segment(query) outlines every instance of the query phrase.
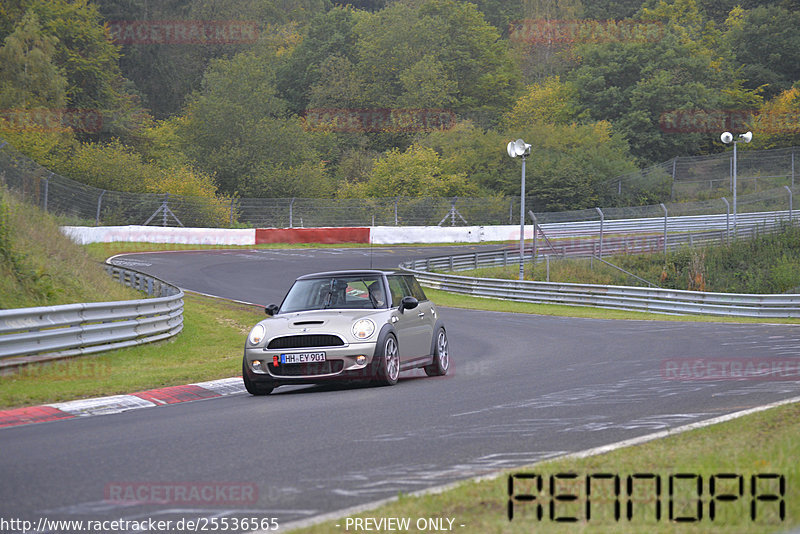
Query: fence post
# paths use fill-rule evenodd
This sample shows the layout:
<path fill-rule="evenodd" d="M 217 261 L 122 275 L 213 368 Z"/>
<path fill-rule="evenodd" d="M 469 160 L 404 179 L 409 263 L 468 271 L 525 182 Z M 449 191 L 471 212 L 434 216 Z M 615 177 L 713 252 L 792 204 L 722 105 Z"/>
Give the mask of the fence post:
<path fill-rule="evenodd" d="M 99 226 L 100 222 L 100 217 L 102 202 L 103 197 L 106 191 L 107 190 L 102 190 L 98 198 L 96 213 L 96 226 Z"/>
<path fill-rule="evenodd" d="M 233 225 L 234 213 L 235 199 L 231 198 L 230 206 L 230 210 L 229 225 L 231 228 Z"/>
<path fill-rule="evenodd" d="M 604 224 L 604 215 L 602 211 L 599 207 L 596 207 L 596 210 L 600 216 L 600 225 L 599 248 L 599 257 L 603 257 L 603 244 L 604 230 L 603 232 Z"/>
<path fill-rule="evenodd" d="M 673 158 L 672 172 L 671 195 L 671 201 L 674 202 L 675 200 L 675 184 L 676 172 L 677 156 Z"/>
<path fill-rule="evenodd" d="M 162 226 L 165 227 L 167 226 L 167 217 L 168 211 L 169 193 L 166 193 L 165 196 L 163 203 L 164 208 L 162 211 Z"/>
<path fill-rule="evenodd" d="M 44 178 L 44 186 L 43 205 L 43 209 L 46 213 L 48 210 L 48 202 L 49 184 L 49 180 L 46 178 Z M 51 171 L 50 175 L 51 177 L 53 173 Z"/>
<path fill-rule="evenodd" d="M 791 186 L 794 187 L 795 179 L 795 157 L 794 148 L 793 146 L 791 157 Z"/>
<path fill-rule="evenodd" d="M 293 205 L 295 201 L 295 200 L 294 196 L 290 201 L 289 212 L 289 228 L 293 228 Z"/>
<path fill-rule="evenodd" d="M 662 202 L 660 205 L 664 212 L 664 249 L 665 261 L 667 256 L 667 248 L 668 226 L 668 211 L 665 205 Z"/>
<path fill-rule="evenodd" d="M 725 197 L 721 197 L 726 206 L 726 244 L 730 244 L 730 205 L 728 201 Z"/>
<path fill-rule="evenodd" d="M 394 202 L 394 218 L 395 226 L 399 226 L 398 219 L 398 197 L 395 197 Z"/>
<path fill-rule="evenodd" d="M 788 186 L 784 186 L 787 191 L 789 195 L 789 217 L 790 225 L 793 220 L 793 194 L 791 188 Z"/>

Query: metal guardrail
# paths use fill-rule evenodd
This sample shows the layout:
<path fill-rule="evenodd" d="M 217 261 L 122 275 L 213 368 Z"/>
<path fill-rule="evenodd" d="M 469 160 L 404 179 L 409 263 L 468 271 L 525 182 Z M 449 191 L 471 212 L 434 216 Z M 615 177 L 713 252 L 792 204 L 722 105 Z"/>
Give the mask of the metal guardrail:
<path fill-rule="evenodd" d="M 154 342 L 172 337 L 178 334 L 183 328 L 183 291 L 179 288 L 148 275 L 116 266 L 106 265 L 106 270 L 121 282 L 132 287 L 146 292 L 155 298 L 127 301 L 84 303 L 5 310 L 0 310 L 0 368 L 13 367 L 34 361 L 42 361 L 82 355 Z"/>
<path fill-rule="evenodd" d="M 800 294 L 786 294 L 768 295 L 721 293 L 638 287 L 477 278 L 431 272 L 437 270 L 453 272 L 493 266 L 511 265 L 519 262 L 519 253 L 512 248 L 414 260 L 402 263 L 400 267 L 414 274 L 423 286 L 467 295 L 527 302 L 599 307 L 669 314 L 701 314 L 721 316 L 773 318 L 800 318 Z M 705 232 L 703 240 L 695 238 L 694 243 L 715 242 L 726 238 L 724 231 Z M 566 250 L 571 257 L 590 256 L 596 247 L 590 245 Z M 687 245 L 688 241 L 670 235 L 669 249 Z M 533 260 L 533 248 L 524 250 L 525 261 Z M 644 251 L 645 246 L 634 250 L 625 246 L 629 253 Z M 537 261 L 542 257 L 537 253 Z"/>
<path fill-rule="evenodd" d="M 403 266 L 407 270 L 413 273 L 423 286 L 436 289 L 475 296 L 535 303 L 542 303 L 597 307 L 670 314 L 701 314 L 721 316 L 773 318 L 800 318 L 800 295 L 794 294 L 766 295 L 714 293 L 654 288 L 559 283 L 478 278 L 432 273 Z"/>

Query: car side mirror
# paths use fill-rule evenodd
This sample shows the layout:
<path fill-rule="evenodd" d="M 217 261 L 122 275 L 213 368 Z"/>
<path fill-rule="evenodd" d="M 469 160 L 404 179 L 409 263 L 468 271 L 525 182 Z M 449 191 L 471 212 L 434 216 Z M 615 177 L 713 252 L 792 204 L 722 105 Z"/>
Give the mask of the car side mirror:
<path fill-rule="evenodd" d="M 271 316 L 273 316 L 278 312 L 279 308 L 276 304 L 271 304 L 265 307 L 265 311 L 266 315 Z"/>
<path fill-rule="evenodd" d="M 402 314 L 406 309 L 413 309 L 417 307 L 419 303 L 415 297 L 411 296 L 406 296 L 402 298 L 399 308 L 399 310 Z"/>

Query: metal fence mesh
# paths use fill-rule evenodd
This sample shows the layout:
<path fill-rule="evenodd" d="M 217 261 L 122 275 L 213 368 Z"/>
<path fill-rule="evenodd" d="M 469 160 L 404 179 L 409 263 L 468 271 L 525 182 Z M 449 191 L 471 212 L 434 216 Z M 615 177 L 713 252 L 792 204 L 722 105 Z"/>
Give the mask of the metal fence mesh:
<path fill-rule="evenodd" d="M 92 225 L 135 225 L 212 227 L 434 226 L 447 226 L 519 224 L 519 198 L 498 196 L 485 198 L 460 198 L 408 197 L 355 199 L 293 198 L 218 198 L 212 199 L 161 194 L 130 193 L 98 189 L 55 174 L 34 162 L 0 140 L 0 180 L 23 199 L 48 211 L 74 219 L 75 224 Z M 601 216 L 606 220 L 663 217 L 665 208 L 670 216 L 724 214 L 733 212 L 731 189 L 731 153 L 679 158 L 607 182 L 603 203 L 608 207 L 536 214 L 539 224 L 601 220 Z M 738 156 L 738 191 L 737 212 L 742 213 L 790 209 L 795 188 L 795 148 L 741 151 Z M 661 198 L 673 200 L 660 204 L 636 206 L 636 200 L 643 191 L 660 191 Z M 690 191 L 702 200 L 678 201 Z"/>

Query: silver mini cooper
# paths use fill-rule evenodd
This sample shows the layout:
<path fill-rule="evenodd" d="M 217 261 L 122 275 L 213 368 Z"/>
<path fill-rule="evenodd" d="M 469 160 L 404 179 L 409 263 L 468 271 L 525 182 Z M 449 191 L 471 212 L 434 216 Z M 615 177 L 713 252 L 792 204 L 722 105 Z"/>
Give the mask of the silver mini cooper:
<path fill-rule="evenodd" d="M 272 305 L 266 307 L 267 318 L 253 327 L 246 341 L 243 362 L 243 380 L 248 393 L 264 396 L 280 385 L 318 383 L 333 379 L 368 380 L 380 385 L 395 385 L 400 372 L 415 368 L 423 368 L 428 376 L 445 376 L 449 368 L 448 343 L 444 324 L 432 302 L 428 300 L 418 282 L 412 275 L 398 271 L 365 270 L 327 272 L 305 275 L 295 281 L 280 306 Z"/>

